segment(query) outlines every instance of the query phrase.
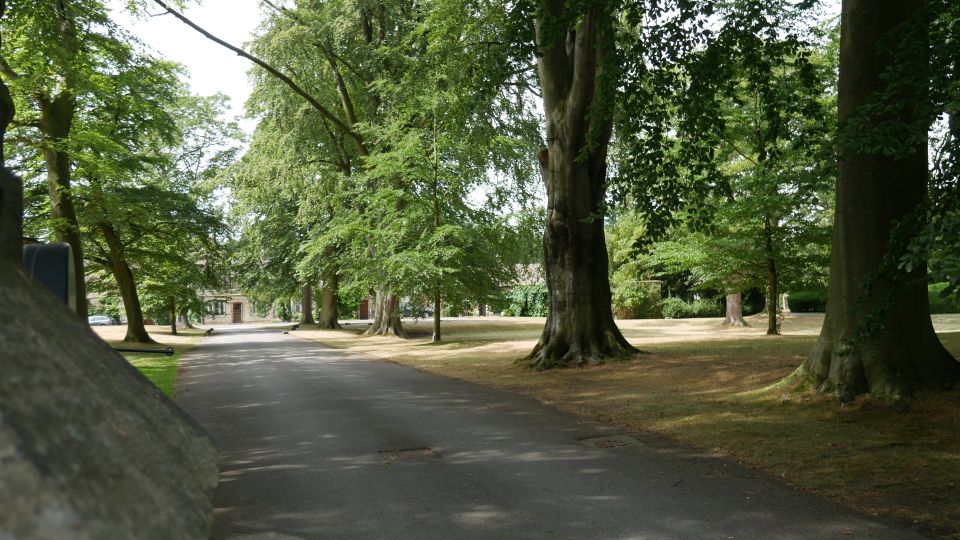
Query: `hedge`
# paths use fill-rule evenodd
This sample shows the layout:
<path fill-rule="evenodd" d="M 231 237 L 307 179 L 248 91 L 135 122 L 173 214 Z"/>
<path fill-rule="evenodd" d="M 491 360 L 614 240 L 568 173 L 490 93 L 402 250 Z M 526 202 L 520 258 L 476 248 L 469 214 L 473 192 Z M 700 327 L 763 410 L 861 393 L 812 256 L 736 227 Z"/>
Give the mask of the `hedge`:
<path fill-rule="evenodd" d="M 501 312 L 505 316 L 536 316 L 543 317 L 547 316 L 548 311 L 547 298 L 547 289 L 545 285 L 522 285 L 511 288 L 507 293 L 507 300 L 510 304 Z"/>
<path fill-rule="evenodd" d="M 721 316 L 721 304 L 715 299 L 701 299 L 688 302 L 678 297 L 668 297 L 661 302 L 661 311 L 664 318 L 676 319 L 683 318 L 701 318 Z"/>
<path fill-rule="evenodd" d="M 827 300 L 827 292 L 819 290 L 800 290 L 789 293 L 787 302 L 790 312 L 801 312 L 814 313 L 825 312 Z"/>

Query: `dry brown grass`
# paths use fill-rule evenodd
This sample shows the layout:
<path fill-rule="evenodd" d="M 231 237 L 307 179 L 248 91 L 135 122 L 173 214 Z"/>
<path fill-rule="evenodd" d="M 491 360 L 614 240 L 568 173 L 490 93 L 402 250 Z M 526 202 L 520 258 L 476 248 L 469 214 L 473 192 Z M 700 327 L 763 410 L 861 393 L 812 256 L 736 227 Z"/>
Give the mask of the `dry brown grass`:
<path fill-rule="evenodd" d="M 618 322 L 631 343 L 652 354 L 592 368 L 538 372 L 526 368 L 520 360 L 534 347 L 544 320 L 490 318 L 443 321 L 444 344 L 429 344 L 430 323 L 407 324 L 414 338 L 361 337 L 358 330 L 335 331 L 301 330 L 295 334 L 331 345 L 439 374 L 530 395 L 557 408 L 639 431 L 651 431 L 730 457 L 805 490 L 821 494 L 868 513 L 893 518 L 939 536 L 960 538 L 960 394 L 929 393 L 917 396 L 909 413 L 898 413 L 867 397 L 849 405 L 809 393 L 791 393 L 769 387 L 791 373 L 802 361 L 813 345 L 823 318 L 816 315 L 794 315 L 784 322 L 782 337 L 765 337 L 763 320 L 754 319 L 752 328 L 722 329 L 717 319 Z M 944 342 L 954 354 L 960 354 L 960 315 L 935 315 L 934 320 Z"/>
<path fill-rule="evenodd" d="M 186 329 L 178 328 L 178 335 L 172 335 L 169 326 L 147 325 L 145 327 L 152 338 L 165 346 L 175 347 L 195 345 L 198 341 L 198 336 L 202 334 L 203 330 L 197 329 Z M 126 325 L 114 325 L 110 326 L 95 326 L 90 328 L 102 339 L 115 346 L 120 346 L 126 332 Z M 143 347 L 147 348 L 156 347 L 153 345 L 126 344 L 131 347 Z"/>

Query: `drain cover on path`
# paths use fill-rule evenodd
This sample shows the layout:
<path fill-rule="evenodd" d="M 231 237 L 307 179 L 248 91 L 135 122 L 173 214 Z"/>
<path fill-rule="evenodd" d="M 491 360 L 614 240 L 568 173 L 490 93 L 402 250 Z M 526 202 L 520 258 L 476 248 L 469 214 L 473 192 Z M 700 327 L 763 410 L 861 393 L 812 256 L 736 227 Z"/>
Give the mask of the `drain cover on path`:
<path fill-rule="evenodd" d="M 422 447 L 424 448 L 388 450 L 378 451 L 378 453 L 382 460 L 386 463 L 405 461 L 414 461 L 437 460 L 441 458 L 440 454 L 431 448 Z"/>
<path fill-rule="evenodd" d="M 613 435 L 609 436 L 581 439 L 577 441 L 586 446 L 597 448 L 618 448 L 641 445 L 642 443 L 635 438 L 625 435 Z"/>

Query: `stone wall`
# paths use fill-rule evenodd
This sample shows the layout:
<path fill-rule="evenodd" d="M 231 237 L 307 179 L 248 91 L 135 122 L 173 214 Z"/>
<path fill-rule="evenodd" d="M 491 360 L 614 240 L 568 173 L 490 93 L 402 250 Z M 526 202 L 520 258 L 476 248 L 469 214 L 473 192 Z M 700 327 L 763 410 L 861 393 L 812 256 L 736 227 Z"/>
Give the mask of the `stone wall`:
<path fill-rule="evenodd" d="M 111 348 L 99 339 L 81 320 L 47 292 L 29 284 L 16 264 L 0 259 L 0 538 L 207 538 L 212 531 L 212 495 L 218 480 L 215 449 L 207 433 Z"/>

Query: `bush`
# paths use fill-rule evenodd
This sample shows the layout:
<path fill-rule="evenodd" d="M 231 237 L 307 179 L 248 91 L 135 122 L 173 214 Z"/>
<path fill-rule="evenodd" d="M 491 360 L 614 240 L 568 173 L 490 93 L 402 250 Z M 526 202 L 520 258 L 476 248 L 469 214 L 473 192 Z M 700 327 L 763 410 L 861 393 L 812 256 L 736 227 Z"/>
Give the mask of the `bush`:
<path fill-rule="evenodd" d="M 503 310 L 503 314 L 507 316 L 546 316 L 548 311 L 547 300 L 547 289 L 545 285 L 522 285 L 513 287 L 507 294 L 507 298 L 509 302 L 508 307 Z"/>
<path fill-rule="evenodd" d="M 955 296 L 942 297 L 941 294 L 947 287 L 949 283 L 943 282 L 928 285 L 928 295 L 931 314 L 956 313 L 960 313 L 960 305 L 957 301 Z"/>
<path fill-rule="evenodd" d="M 125 319 L 125 311 L 122 305 L 121 299 L 117 296 L 113 295 L 108 295 L 101 298 L 99 306 L 89 308 L 91 314 L 101 314 L 109 316 L 113 321 L 116 324 Z"/>
<path fill-rule="evenodd" d="M 284 322 L 290 322 L 292 319 L 289 309 L 286 302 L 280 302 L 276 310 L 276 314 L 279 319 Z"/>
<path fill-rule="evenodd" d="M 715 299 L 700 299 L 689 302 L 677 297 L 668 297 L 662 301 L 660 307 L 664 318 L 676 319 L 683 318 L 695 318 L 716 317 L 721 316 L 721 304 Z"/>
<path fill-rule="evenodd" d="M 337 317 L 343 319 L 359 318 L 359 308 L 361 301 L 361 299 L 349 296 L 337 294 Z M 318 306 L 318 320 L 322 308 Z M 372 305 L 372 299 L 368 305 Z"/>
<path fill-rule="evenodd" d="M 620 319 L 653 318 L 662 318 L 661 309 L 661 281 L 648 281 L 630 278 L 622 279 L 616 275 L 611 281 L 612 304 L 614 316 Z"/>
<path fill-rule="evenodd" d="M 799 290 L 801 291 L 789 292 L 788 297 L 787 304 L 791 312 L 799 312 L 816 313 L 825 312 L 827 301 L 827 292 L 820 290 Z"/>

